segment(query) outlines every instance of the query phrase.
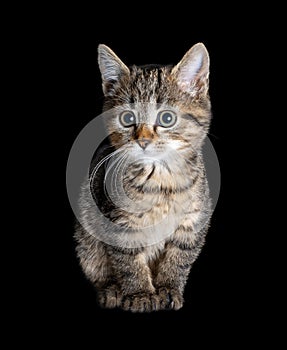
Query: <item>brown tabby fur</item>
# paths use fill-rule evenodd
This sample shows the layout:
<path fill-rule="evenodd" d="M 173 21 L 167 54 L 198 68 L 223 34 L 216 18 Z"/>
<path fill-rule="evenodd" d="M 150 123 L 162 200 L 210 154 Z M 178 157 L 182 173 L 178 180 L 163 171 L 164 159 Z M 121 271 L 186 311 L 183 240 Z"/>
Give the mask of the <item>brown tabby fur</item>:
<path fill-rule="evenodd" d="M 203 44 L 198 44 L 191 48 L 177 66 L 151 66 L 127 68 L 109 48 L 103 45 L 99 45 L 99 64 L 102 75 L 105 99 L 104 111 L 112 110 L 111 117 L 107 122 L 111 143 L 115 149 L 124 149 L 133 160 L 127 168 L 121 181 L 125 191 L 131 199 L 147 205 L 149 209 L 141 212 L 131 211 L 113 204 L 105 209 L 105 203 L 101 203 L 104 216 L 116 224 L 115 229 L 107 231 L 101 215 L 96 214 L 87 194 L 90 189 L 90 178 L 83 185 L 80 201 L 82 221 L 76 230 L 77 252 L 82 267 L 87 277 L 97 288 L 99 305 L 108 308 L 118 307 L 135 312 L 147 312 L 166 309 L 178 309 L 182 307 L 184 288 L 192 265 L 198 256 L 204 243 L 211 211 L 209 192 L 201 152 L 202 145 L 210 124 L 211 108 L 208 93 L 209 56 Z M 161 109 L 175 111 L 177 115 L 177 122 L 172 128 L 165 128 L 156 124 L 153 119 Z M 131 110 L 142 120 L 132 127 L 121 127 L 117 116 L 124 110 Z M 171 214 L 175 221 L 176 225 L 170 234 L 161 239 L 156 239 L 171 226 L 160 222 L 167 214 Z M 142 228 L 148 225 L 155 226 L 150 230 L 155 237 L 155 244 L 145 244 Z M 99 174 L 95 181 L 96 193 L 101 194 L 103 181 Z M 148 154 L 155 158 L 155 162 L 146 162 L 143 155 Z M 172 146 L 178 156 L 174 156 L 168 152 L 168 146 Z M 148 145 L 144 151 L 139 144 L 148 140 Z M 162 163 L 156 161 L 156 154 L 161 155 Z M 106 234 L 111 240 L 107 243 L 104 238 Z"/>

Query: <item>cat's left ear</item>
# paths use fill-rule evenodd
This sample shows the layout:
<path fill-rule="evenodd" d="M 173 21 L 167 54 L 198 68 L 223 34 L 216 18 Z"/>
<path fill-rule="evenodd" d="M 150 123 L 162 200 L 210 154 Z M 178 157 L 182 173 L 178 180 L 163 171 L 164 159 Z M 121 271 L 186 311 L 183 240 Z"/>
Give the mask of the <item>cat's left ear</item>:
<path fill-rule="evenodd" d="M 193 46 L 184 56 L 180 62 L 173 68 L 171 73 L 174 77 L 180 89 L 185 92 L 189 93 L 194 96 L 199 95 L 207 95 L 209 86 L 209 56 L 208 52 L 206 48 L 203 43 L 198 43 Z"/>
<path fill-rule="evenodd" d="M 100 44 L 98 48 L 98 62 L 102 77 L 102 81 L 103 91 L 105 95 L 109 95 L 112 91 L 114 86 L 121 78 L 121 77 L 129 75 L 130 72 L 128 68 L 110 48 L 106 45 Z"/>

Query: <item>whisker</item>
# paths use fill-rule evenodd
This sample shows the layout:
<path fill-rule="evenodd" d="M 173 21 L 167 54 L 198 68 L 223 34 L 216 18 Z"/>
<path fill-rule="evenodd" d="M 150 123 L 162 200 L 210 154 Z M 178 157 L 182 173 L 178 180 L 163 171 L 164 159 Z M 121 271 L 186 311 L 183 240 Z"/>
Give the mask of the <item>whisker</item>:
<path fill-rule="evenodd" d="M 115 158 L 115 159 L 112 163 L 107 166 L 105 175 L 104 179 L 104 183 L 105 183 L 108 175 L 114 165 L 117 164 L 115 171 L 119 165 L 119 164 L 116 163 L 122 162 L 123 158 L 127 155 L 128 151 L 124 151 L 123 155 L 120 156 L 122 157 L 119 157 Z"/>
<path fill-rule="evenodd" d="M 216 136 L 215 134 L 211 133 L 208 132 L 208 136 L 212 136 L 214 138 L 218 140 L 220 140 L 220 137 Z"/>
<path fill-rule="evenodd" d="M 99 162 L 93 170 L 90 177 L 90 182 L 91 184 L 94 180 L 94 178 L 97 172 L 102 165 L 104 163 L 110 158 L 119 153 L 123 151 L 122 149 L 119 149 L 111 153 L 106 156 L 100 161 Z"/>
<path fill-rule="evenodd" d="M 118 174 L 118 170 L 126 160 L 128 157 L 128 152 L 126 152 L 119 161 L 115 169 L 115 173 Z M 116 177 L 114 177 L 114 188 L 117 195 L 119 194 L 118 191 L 118 187 L 116 181 Z"/>
<path fill-rule="evenodd" d="M 116 166 L 114 169 L 114 173 L 116 173 L 118 169 L 128 156 L 128 151 L 124 149 L 124 153 L 118 157 L 110 164 L 107 167 L 104 179 L 104 189 L 106 196 L 107 194 L 107 190 L 106 192 L 107 187 L 106 184 L 107 178 L 114 165 L 116 164 Z M 117 190 L 116 177 L 114 177 L 114 179 L 113 190 L 118 194 Z"/>

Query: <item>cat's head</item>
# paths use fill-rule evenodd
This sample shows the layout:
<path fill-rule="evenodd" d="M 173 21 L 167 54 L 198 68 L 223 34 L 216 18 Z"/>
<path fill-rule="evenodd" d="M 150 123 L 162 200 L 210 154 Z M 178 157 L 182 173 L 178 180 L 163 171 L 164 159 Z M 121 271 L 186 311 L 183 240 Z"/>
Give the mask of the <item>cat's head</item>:
<path fill-rule="evenodd" d="M 211 116 L 211 107 L 208 93 L 209 77 L 209 56 L 205 47 L 201 42 L 191 48 L 176 66 L 157 66 L 153 65 L 141 66 L 132 66 L 128 68 L 110 48 L 104 45 L 99 45 L 98 52 L 98 60 L 102 78 L 103 90 L 105 98 L 104 111 L 111 111 L 107 122 L 111 140 L 116 148 L 124 147 L 132 152 L 137 157 L 163 158 L 172 150 L 183 155 L 191 153 L 200 149 L 209 127 Z"/>

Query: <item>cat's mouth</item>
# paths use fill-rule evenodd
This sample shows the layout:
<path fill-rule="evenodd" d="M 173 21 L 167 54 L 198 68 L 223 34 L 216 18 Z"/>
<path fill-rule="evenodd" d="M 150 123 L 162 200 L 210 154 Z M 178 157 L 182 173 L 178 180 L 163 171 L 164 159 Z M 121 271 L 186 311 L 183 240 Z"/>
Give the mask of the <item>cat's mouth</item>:
<path fill-rule="evenodd" d="M 165 157 L 165 153 L 163 149 L 161 148 L 160 148 L 149 146 L 144 149 L 137 147 L 135 151 L 135 156 L 145 160 L 145 158 L 150 159 L 157 160 L 162 158 Z"/>
<path fill-rule="evenodd" d="M 133 151 L 134 151 L 141 154 L 152 154 L 157 155 L 165 151 L 165 147 L 161 144 L 160 145 L 153 142 L 152 140 L 148 139 L 138 139 L 133 141 Z"/>

